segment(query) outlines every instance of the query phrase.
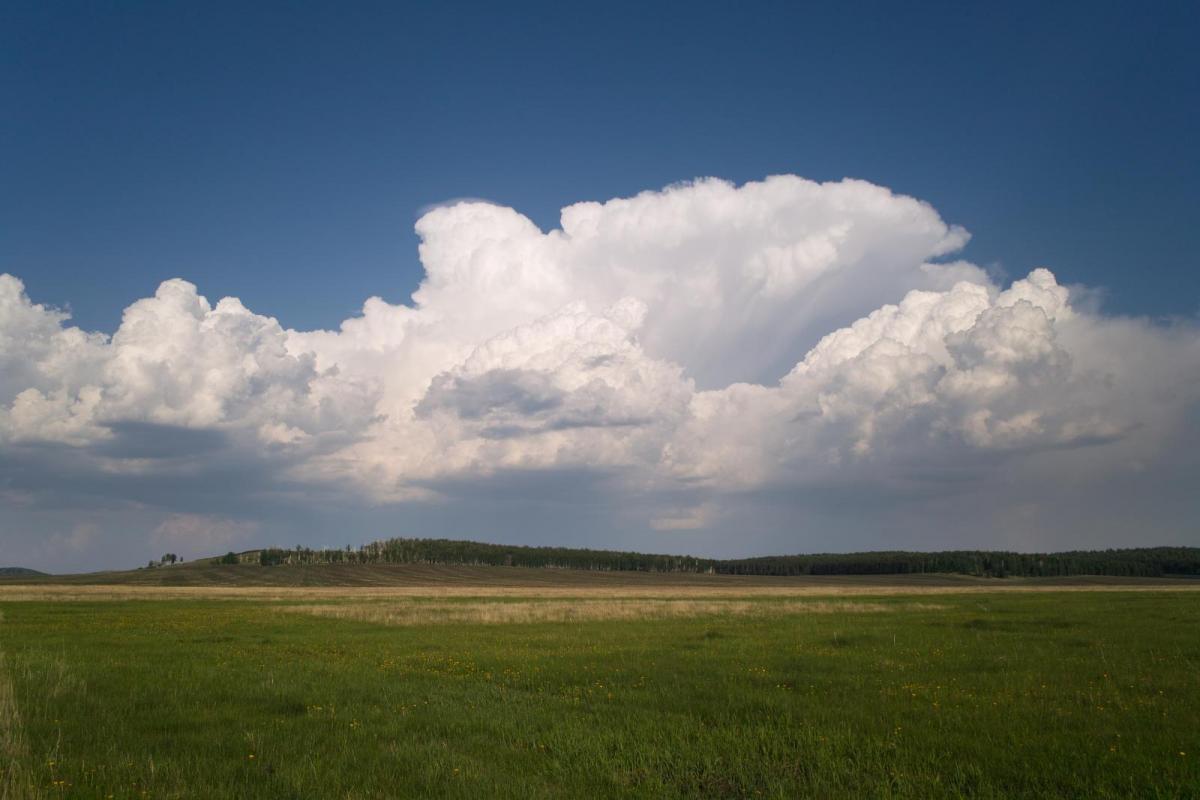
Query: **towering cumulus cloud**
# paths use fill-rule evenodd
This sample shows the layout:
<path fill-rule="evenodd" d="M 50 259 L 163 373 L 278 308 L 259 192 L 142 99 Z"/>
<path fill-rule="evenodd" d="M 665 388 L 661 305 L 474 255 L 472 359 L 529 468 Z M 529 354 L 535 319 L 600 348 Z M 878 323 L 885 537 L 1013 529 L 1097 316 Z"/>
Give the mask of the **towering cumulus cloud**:
<path fill-rule="evenodd" d="M 1179 524 L 1196 510 L 1179 483 L 1194 476 L 1197 403 L 1200 398 L 1200 335 L 1191 323 L 1160 325 L 1073 308 L 1071 293 L 1043 268 L 1003 288 L 973 264 L 952 259 L 969 238 L 924 203 L 857 180 L 820 184 L 781 175 L 739 187 L 714 179 L 562 210 L 561 228 L 544 233 L 515 210 L 477 202 L 437 208 L 416 223 L 426 277 L 407 306 L 371 299 L 336 331 L 293 331 L 227 297 L 212 305 L 188 282 L 174 278 L 129 307 L 112 337 L 70 327 L 65 313 L 33 303 L 16 277 L 0 275 L 0 467 L 8 520 L 30 521 L 67 502 L 84 514 L 92 504 L 145 517 L 145 531 L 196 531 L 198 541 L 261 534 L 277 507 L 317 497 L 379 509 L 433 508 L 465 493 L 539 502 L 568 475 L 613 509 L 608 522 L 643 531 L 697 529 L 711 552 L 755 529 L 776 549 L 836 548 L 836 534 L 870 545 L 918 546 L 921 519 L 935 545 L 977 545 L 972 532 L 1007 535 L 1000 545 L 1088 544 L 1120 537 L 1104 499 L 1120 486 L 1152 517 L 1141 529 L 1170 542 L 1189 535 Z M 473 534 L 487 534 L 487 502 L 480 502 Z M 0 543 L 11 549 L 22 541 L 10 529 Z"/>

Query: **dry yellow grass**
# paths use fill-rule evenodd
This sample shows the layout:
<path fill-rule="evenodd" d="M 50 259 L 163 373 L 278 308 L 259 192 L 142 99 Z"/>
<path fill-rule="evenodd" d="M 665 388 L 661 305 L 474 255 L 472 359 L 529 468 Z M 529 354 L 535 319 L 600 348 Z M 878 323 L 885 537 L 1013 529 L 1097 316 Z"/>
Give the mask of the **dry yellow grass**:
<path fill-rule="evenodd" d="M 494 601 L 441 603 L 433 602 L 304 605 L 283 607 L 283 611 L 393 625 L 425 625 L 455 623 L 503 624 L 597 620 L 626 620 L 695 617 L 714 615 L 771 615 L 805 613 L 874 613 L 900 609 L 915 610 L 943 608 L 934 604 L 911 603 L 900 605 L 847 601 L 810 601 L 758 602 L 746 600 L 699 599 L 695 600 L 610 598 L 605 599 L 498 602 Z"/>
<path fill-rule="evenodd" d="M 908 585 L 887 583 L 844 585 L 832 583 L 764 586 L 731 582 L 721 585 L 563 586 L 524 586 L 479 584 L 370 586 L 326 586 L 304 587 L 278 586 L 161 586 L 58 584 L 0 584 L 0 602 L 27 601 L 180 600 L 233 600 L 288 601 L 348 599 L 357 600 L 400 598 L 581 598 L 673 599 L 782 597 L 840 597 L 981 594 L 1019 592 L 1173 592 L 1200 591 L 1200 582 L 1181 582 L 1177 584 L 1124 582 L 1111 584 L 1009 583 L 996 581 L 944 586 Z"/>

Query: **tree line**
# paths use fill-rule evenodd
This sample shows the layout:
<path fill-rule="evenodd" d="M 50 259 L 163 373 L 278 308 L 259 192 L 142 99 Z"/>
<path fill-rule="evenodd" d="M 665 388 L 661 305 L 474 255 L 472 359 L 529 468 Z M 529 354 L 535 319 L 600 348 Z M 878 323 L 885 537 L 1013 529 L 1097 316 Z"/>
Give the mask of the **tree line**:
<path fill-rule="evenodd" d="M 238 554 L 230 553 L 217 560 L 223 563 L 257 563 L 263 566 L 311 564 L 420 564 L 509 566 L 612 571 L 672 572 L 770 576 L 957 573 L 982 577 L 1042 577 L 1088 575 L 1146 577 L 1178 575 L 1200 576 L 1200 548 L 1160 547 L 1038 553 L 975 551 L 912 552 L 901 551 L 773 556 L 739 559 L 710 559 L 686 556 L 572 548 L 516 546 L 444 539 L 394 538 L 346 549 L 270 548 Z"/>
<path fill-rule="evenodd" d="M 777 556 L 722 561 L 717 571 L 728 574 L 757 575 L 813 575 L 954 573 L 984 577 L 1041 577 L 1091 575 L 1139 577 L 1159 577 L 1173 575 L 1200 575 L 1200 548 L 1172 547 L 1155 547 L 1048 553 L 1023 553 L 999 551 L 883 552 Z"/>
<path fill-rule="evenodd" d="M 314 549 L 299 547 L 292 549 L 270 548 L 258 551 L 258 563 L 264 566 L 287 564 L 420 564 L 533 567 L 611 571 L 682 572 L 694 573 L 711 571 L 712 560 L 695 557 L 570 548 L 497 545 L 463 540 L 395 538 L 369 543 L 358 548 L 332 549 Z"/>

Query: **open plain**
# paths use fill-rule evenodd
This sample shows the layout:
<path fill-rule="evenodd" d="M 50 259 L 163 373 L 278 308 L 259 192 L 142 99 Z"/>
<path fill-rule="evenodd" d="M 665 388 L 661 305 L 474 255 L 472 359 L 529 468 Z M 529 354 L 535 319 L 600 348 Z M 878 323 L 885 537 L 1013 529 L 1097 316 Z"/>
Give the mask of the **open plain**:
<path fill-rule="evenodd" d="M 104 585 L 73 579 L 0 585 L 0 743 L 4 798 L 561 797 L 1195 797 L 1200 781 L 1200 583 L 1184 580 L 1081 579 L 1049 581 L 946 578 L 745 578 L 410 566 L 401 568 L 180 568 L 112 574 Z"/>

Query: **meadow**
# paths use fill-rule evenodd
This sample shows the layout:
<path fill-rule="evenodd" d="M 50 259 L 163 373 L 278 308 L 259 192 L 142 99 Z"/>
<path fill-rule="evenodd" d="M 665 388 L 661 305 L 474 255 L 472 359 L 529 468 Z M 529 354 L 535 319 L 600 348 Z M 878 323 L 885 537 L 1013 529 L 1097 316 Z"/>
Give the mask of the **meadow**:
<path fill-rule="evenodd" d="M 0 792 L 5 798 L 776 797 L 1200 797 L 1200 591 L 1169 591 L 1161 585 L 1073 586 L 948 582 L 941 586 L 909 583 L 615 583 L 587 586 L 449 585 L 384 589 L 342 587 L 209 588 L 0 586 Z"/>

